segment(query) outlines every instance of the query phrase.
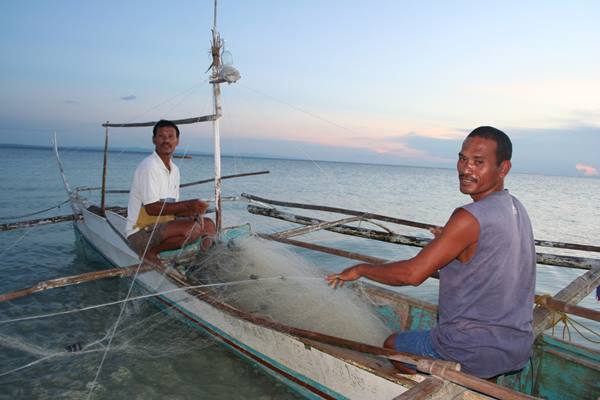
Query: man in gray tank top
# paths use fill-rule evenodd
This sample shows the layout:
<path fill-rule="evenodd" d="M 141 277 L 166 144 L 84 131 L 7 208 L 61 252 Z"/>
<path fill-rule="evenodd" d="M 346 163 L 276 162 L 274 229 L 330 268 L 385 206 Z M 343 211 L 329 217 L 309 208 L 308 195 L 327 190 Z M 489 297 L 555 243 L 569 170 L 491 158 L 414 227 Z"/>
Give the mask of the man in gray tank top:
<path fill-rule="evenodd" d="M 419 285 L 439 269 L 439 296 L 438 323 L 431 331 L 395 333 L 386 340 L 385 347 L 430 357 L 459 362 L 463 371 L 485 378 L 520 369 L 529 359 L 534 338 L 532 328 L 536 258 L 532 228 L 528 215 L 522 204 L 504 188 L 504 180 L 511 167 L 512 145 L 507 135 L 496 128 L 484 126 L 473 130 L 464 141 L 457 162 L 460 191 L 471 196 L 473 202 L 455 210 L 443 229 L 434 231 L 435 238 L 414 258 L 380 265 L 359 264 L 326 278 L 334 286 L 363 277 L 391 285 Z"/>

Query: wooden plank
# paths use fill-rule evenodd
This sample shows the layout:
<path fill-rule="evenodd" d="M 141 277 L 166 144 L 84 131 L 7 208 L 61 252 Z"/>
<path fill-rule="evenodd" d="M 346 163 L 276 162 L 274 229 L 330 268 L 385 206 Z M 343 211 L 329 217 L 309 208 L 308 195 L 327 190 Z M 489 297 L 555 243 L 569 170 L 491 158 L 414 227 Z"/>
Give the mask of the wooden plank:
<path fill-rule="evenodd" d="M 362 217 L 351 217 L 333 221 L 325 221 L 303 227 L 294 228 L 284 231 L 276 233 L 271 235 L 280 238 L 288 238 L 305 234 L 341 225 L 348 223 L 362 220 Z"/>
<path fill-rule="evenodd" d="M 405 392 L 393 398 L 393 400 L 422 400 L 429 399 L 441 389 L 444 385 L 444 381 L 438 378 L 430 376 L 423 381 L 414 386 Z"/>

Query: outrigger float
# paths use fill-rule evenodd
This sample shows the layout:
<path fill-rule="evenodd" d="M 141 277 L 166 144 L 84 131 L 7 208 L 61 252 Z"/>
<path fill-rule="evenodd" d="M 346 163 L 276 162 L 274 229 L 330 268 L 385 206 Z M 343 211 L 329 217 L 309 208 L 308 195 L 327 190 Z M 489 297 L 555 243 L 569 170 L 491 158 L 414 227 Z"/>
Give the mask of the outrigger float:
<path fill-rule="evenodd" d="M 0 225 L 0 231 L 70 221 L 85 240 L 116 268 L 41 282 L 31 287 L 0 295 L 0 301 L 11 301 L 43 290 L 105 278 L 133 276 L 135 283 L 151 293 L 161 293 L 155 297 L 164 310 L 211 336 L 226 347 L 307 398 L 314 399 L 463 399 L 486 398 L 513 399 L 523 398 L 586 399 L 600 397 L 600 351 L 562 340 L 545 333 L 560 320 L 565 321 L 570 314 L 587 321 L 600 321 L 600 312 L 576 305 L 600 284 L 600 259 L 541 253 L 536 254 L 538 264 L 580 269 L 586 271 L 554 296 L 536 296 L 534 322 L 536 339 L 530 361 L 522 370 L 486 381 L 461 372 L 459 364 L 399 352 L 278 322 L 224 301 L 210 288 L 199 287 L 203 279 L 188 272 L 197 257 L 195 248 L 161 254 L 166 266 L 159 270 L 145 265 L 129 246 L 125 237 L 125 209 L 106 206 L 106 193 L 124 192 L 106 189 L 106 171 L 109 127 L 153 126 L 155 121 L 141 123 L 115 124 L 105 123 L 105 151 L 100 206 L 93 204 L 84 197 L 85 189 L 71 189 L 59 159 L 60 169 L 73 213 L 64 216 Z M 381 223 L 386 223 L 428 229 L 433 225 L 355 210 L 274 200 L 245 193 L 235 199 L 249 202 L 247 209 L 250 213 L 294 223 L 301 226 L 276 233 L 252 233 L 247 226 L 222 228 L 221 181 L 228 178 L 266 173 L 267 171 L 222 177 L 220 165 L 219 122 L 221 116 L 220 83 L 237 81 L 239 72 L 221 63 L 222 42 L 216 28 L 216 3 L 212 35 L 212 75 L 214 115 L 173 121 L 178 124 L 212 122 L 215 141 L 215 177 L 186 185 L 215 182 L 214 211 L 221 242 L 245 235 L 365 262 L 381 263 L 387 260 L 298 240 L 292 238 L 321 230 L 407 246 L 422 247 L 429 242 L 428 238 L 396 234 Z M 373 306 L 393 331 L 428 329 L 435 325 L 437 309 L 435 305 L 366 282 L 357 282 L 350 285 Z M 536 240 L 536 246 L 599 253 L 600 247 L 596 246 Z M 302 209 L 344 216 L 326 220 L 290 213 L 288 209 Z M 395 369 L 389 361 L 400 361 L 414 366 L 417 372 Z M 367 221 L 382 229 L 369 229 L 351 224 Z"/>

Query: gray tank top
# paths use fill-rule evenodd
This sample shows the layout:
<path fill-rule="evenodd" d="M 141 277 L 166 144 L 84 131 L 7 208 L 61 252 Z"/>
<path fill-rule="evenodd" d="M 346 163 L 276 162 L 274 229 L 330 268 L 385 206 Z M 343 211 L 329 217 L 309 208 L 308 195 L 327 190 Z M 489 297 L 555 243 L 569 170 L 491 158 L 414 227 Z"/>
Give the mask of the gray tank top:
<path fill-rule="evenodd" d="M 522 368 L 530 356 L 533 340 L 532 328 L 536 257 L 531 223 L 523 205 L 506 190 L 492 193 L 483 199 L 461 207 L 476 218 L 480 227 L 480 234 L 475 253 L 469 261 L 464 264 L 455 259 L 440 270 L 438 325 L 430 332 L 434 348 L 444 357 L 461 363 L 463 371 L 485 378 Z"/>

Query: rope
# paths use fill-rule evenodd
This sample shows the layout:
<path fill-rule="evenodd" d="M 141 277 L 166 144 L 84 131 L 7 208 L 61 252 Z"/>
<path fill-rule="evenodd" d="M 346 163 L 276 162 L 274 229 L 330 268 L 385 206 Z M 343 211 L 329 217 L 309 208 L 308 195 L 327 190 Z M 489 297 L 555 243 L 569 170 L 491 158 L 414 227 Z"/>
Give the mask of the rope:
<path fill-rule="evenodd" d="M 5 248 L 0 251 L 0 259 L 2 259 L 5 253 L 19 244 L 29 233 L 33 227 L 34 226 L 30 226 L 30 227 L 26 229 L 22 235 L 16 240 L 12 242 L 12 244 Z"/>
<path fill-rule="evenodd" d="M 359 136 L 361 135 L 361 133 L 311 112 L 268 94 L 249 86 L 244 85 L 243 83 L 237 82 L 233 89 L 238 91 L 237 87 L 242 87 L 248 90 L 273 101 L 284 105 L 298 112 L 309 116 L 320 121 Z M 336 178 L 336 174 L 327 170 L 323 169 L 317 160 L 302 146 L 296 146 L 295 150 L 303 154 L 321 174 L 332 180 L 336 186 L 339 186 L 339 182 Z"/>
<path fill-rule="evenodd" d="M 583 338 L 591 343 L 600 344 L 600 340 L 596 340 L 591 338 L 591 337 L 586 336 L 580 329 L 583 329 L 600 338 L 600 333 L 599 333 L 579 322 L 571 318 L 567 317 L 566 319 L 565 317 L 565 324 L 570 324 L 573 329 Z M 569 333 L 569 338 L 570 336 L 570 331 Z"/>
<path fill-rule="evenodd" d="M 23 218 L 32 216 L 44 213 L 45 212 L 49 211 L 56 208 L 59 208 L 70 201 L 70 199 L 68 199 L 54 206 L 38 211 L 31 213 L 21 215 L 0 217 L 0 220 L 9 220 Z"/>
<path fill-rule="evenodd" d="M 580 322 L 574 319 L 562 311 L 553 310 L 544 303 L 544 297 L 551 297 L 548 295 L 543 296 L 539 296 L 535 301 L 535 304 L 539 307 L 543 307 L 550 311 L 552 316 L 551 325 L 552 330 L 550 335 L 555 336 L 555 331 L 556 327 L 559 323 L 563 324 L 562 340 L 571 341 L 571 329 L 578 333 L 582 338 L 592 343 L 600 344 L 600 337 L 600 333 L 592 329 Z M 593 335 L 599 338 L 599 339 L 594 339 L 585 335 L 581 330 L 585 330 Z"/>
<path fill-rule="evenodd" d="M 57 357 L 64 357 L 74 355 L 79 355 L 103 351 L 104 347 L 97 348 L 97 346 L 102 346 L 102 342 L 108 339 L 110 330 L 108 330 L 105 335 L 101 338 L 86 344 L 77 352 L 60 351 L 50 354 L 28 363 L 0 373 L 0 377 L 8 375 L 22 370 L 28 368 L 45 361 Z M 137 331 L 138 333 L 125 342 L 124 345 L 128 345 L 133 340 L 147 333 L 149 329 L 137 329 L 139 326 L 144 325 L 149 320 L 162 313 L 162 311 L 158 311 L 147 317 L 120 331 L 119 333 L 122 334 L 128 331 Z"/>

